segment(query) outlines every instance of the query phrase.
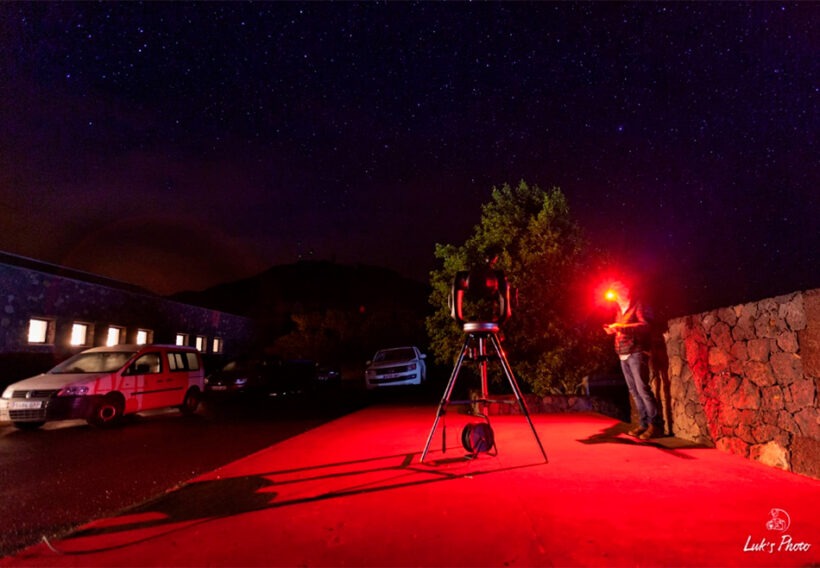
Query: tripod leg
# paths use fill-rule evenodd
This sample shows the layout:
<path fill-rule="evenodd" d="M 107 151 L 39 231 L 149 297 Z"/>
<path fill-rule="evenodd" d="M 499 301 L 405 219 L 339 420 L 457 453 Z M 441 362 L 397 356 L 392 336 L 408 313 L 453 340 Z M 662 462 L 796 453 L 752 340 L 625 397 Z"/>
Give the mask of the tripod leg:
<path fill-rule="evenodd" d="M 481 408 L 481 413 L 487 415 L 489 410 L 487 400 L 489 395 L 488 386 L 488 369 L 486 343 L 486 338 L 480 334 L 478 337 L 478 345 L 479 349 L 478 354 L 479 365 L 481 380 L 481 397 L 483 401 Z"/>
<path fill-rule="evenodd" d="M 544 459 L 548 464 L 548 459 L 545 451 L 532 421 L 519 387 L 505 354 L 496 335 L 492 333 L 491 340 L 501 362 L 503 369 L 512 388 L 520 408 L 527 420 Z"/>
<path fill-rule="evenodd" d="M 425 446 L 420 458 L 420 463 L 423 463 L 426 458 L 433 437 L 441 417 L 445 414 L 446 408 L 449 403 L 452 392 L 454 388 L 455 382 L 465 357 L 469 349 L 469 337 L 467 337 L 463 346 L 461 352 L 452 372 L 445 391 L 439 404 L 434 422 L 428 436 Z"/>

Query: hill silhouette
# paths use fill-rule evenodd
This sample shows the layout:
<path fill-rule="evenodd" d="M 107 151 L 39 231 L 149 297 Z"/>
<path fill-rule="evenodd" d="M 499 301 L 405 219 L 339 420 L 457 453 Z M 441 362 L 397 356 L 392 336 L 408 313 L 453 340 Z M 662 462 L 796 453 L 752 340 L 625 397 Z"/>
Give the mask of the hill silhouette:
<path fill-rule="evenodd" d="M 233 282 L 221 284 L 202 291 L 187 291 L 172 295 L 170 299 L 256 319 L 264 319 L 294 313 L 320 312 L 328 310 L 361 311 L 402 309 L 425 315 L 428 310 L 427 300 L 429 293 L 429 285 L 403 277 L 393 270 L 365 265 L 346 265 L 328 261 L 302 261 L 292 264 L 275 266 L 257 275 Z"/>
<path fill-rule="evenodd" d="M 424 323 L 430 309 L 427 299 L 430 291 L 428 285 L 403 277 L 390 269 L 364 265 L 345 265 L 327 261 L 303 261 L 292 264 L 275 266 L 253 277 L 219 285 L 199 292 L 184 292 L 171 296 L 174 300 L 248 317 L 255 321 L 257 333 L 255 348 L 289 358 L 304 357 L 320 360 L 363 360 L 379 348 L 408 344 L 424 345 L 427 341 Z"/>

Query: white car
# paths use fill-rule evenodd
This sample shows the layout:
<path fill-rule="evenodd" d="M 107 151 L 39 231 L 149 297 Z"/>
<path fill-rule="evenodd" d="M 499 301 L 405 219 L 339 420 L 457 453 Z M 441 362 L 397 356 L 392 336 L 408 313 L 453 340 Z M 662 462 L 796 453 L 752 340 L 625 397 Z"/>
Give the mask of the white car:
<path fill-rule="evenodd" d="M 372 360 L 367 362 L 367 367 L 365 373 L 365 385 L 368 390 L 386 386 L 413 385 L 420 385 L 426 381 L 427 376 L 426 361 L 426 355 L 420 352 L 418 348 L 413 346 L 384 349 L 377 351 Z"/>

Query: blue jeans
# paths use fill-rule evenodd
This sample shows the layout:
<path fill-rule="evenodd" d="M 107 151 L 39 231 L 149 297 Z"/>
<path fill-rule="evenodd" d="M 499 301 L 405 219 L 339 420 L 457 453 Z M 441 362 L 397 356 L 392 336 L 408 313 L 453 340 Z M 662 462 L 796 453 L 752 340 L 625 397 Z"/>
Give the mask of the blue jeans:
<path fill-rule="evenodd" d="M 640 426 L 645 428 L 651 424 L 657 425 L 658 412 L 656 400 L 649 386 L 649 376 L 648 355 L 642 352 L 631 353 L 627 359 L 621 361 L 621 367 L 628 389 L 636 407 L 640 421 Z"/>

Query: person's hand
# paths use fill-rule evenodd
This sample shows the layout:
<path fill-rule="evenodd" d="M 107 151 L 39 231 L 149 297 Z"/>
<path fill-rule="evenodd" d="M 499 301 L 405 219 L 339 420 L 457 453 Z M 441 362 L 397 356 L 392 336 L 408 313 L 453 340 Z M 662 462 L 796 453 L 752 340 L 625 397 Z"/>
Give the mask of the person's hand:
<path fill-rule="evenodd" d="M 615 329 L 617 324 L 604 324 L 603 327 L 604 331 L 608 334 L 614 334 L 616 330 Z"/>

